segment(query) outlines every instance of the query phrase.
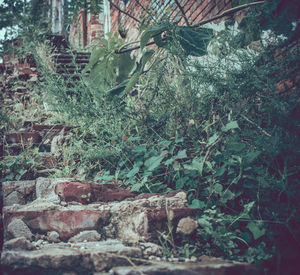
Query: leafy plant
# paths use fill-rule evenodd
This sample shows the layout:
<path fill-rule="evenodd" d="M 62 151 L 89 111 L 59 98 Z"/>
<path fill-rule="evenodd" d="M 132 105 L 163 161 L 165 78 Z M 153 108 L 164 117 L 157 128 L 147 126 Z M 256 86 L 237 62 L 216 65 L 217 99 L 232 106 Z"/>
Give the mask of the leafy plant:
<path fill-rule="evenodd" d="M 1 161 L 1 166 L 3 170 L 3 177 L 1 181 L 24 180 L 28 179 L 32 179 L 37 170 L 38 167 L 41 166 L 41 158 L 38 154 L 38 148 L 31 149 L 33 148 L 28 147 L 20 154 L 16 156 L 8 156 Z"/>

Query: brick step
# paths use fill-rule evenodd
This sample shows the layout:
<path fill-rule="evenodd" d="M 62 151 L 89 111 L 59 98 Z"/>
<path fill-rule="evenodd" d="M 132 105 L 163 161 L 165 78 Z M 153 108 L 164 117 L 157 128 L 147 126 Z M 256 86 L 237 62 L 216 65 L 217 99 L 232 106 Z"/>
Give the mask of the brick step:
<path fill-rule="evenodd" d="M 78 81 L 81 80 L 82 75 L 73 75 L 72 77 L 72 74 L 68 74 L 64 72 L 65 73 L 60 73 L 61 76 L 66 80 Z M 89 76 L 89 75 L 88 73 L 83 76 L 87 77 Z"/>
<path fill-rule="evenodd" d="M 85 58 L 78 58 L 80 57 L 74 58 L 70 56 L 70 57 L 65 56 L 65 57 L 54 58 L 55 62 L 58 63 L 72 63 L 70 62 L 79 63 L 87 63 L 89 62 L 89 58 L 87 57 L 88 58 L 83 57 Z"/>
<path fill-rule="evenodd" d="M 34 131 L 40 132 L 47 131 L 57 130 L 59 131 L 63 130 L 67 132 L 75 128 L 77 128 L 72 126 L 56 125 L 46 125 L 38 124 L 34 124 L 31 126 L 31 130 Z"/>
<path fill-rule="evenodd" d="M 40 166 L 44 168 L 43 170 L 39 170 L 42 171 L 45 169 L 49 169 L 56 168 L 58 164 L 59 160 L 60 159 L 49 152 L 38 152 L 36 157 L 39 158 L 40 158 L 41 164 L 40 162 Z M 3 161 L 11 161 L 16 158 L 22 151 L 20 151 L 20 153 L 15 155 L 10 154 L 9 156 L 5 155 L 2 155 L 3 159 Z M 3 146 L 1 146 L 0 149 L 0 154 L 1 152 L 1 148 L 3 148 Z M 3 154 L 3 151 L 2 152 Z"/>
<path fill-rule="evenodd" d="M 31 149 L 39 147 L 39 152 L 51 152 L 51 145 L 49 144 L 42 144 L 38 143 L 26 144 L 15 143 L 15 144 L 4 145 L 4 156 L 17 156 L 21 154 L 30 148 Z"/>
<path fill-rule="evenodd" d="M 72 54 L 73 53 L 64 53 L 60 52 L 60 53 L 53 55 L 53 58 L 57 60 L 58 59 L 89 59 L 90 57 L 90 53 L 76 53 L 76 52 Z"/>
<path fill-rule="evenodd" d="M 50 152 L 55 153 L 62 145 L 65 134 L 74 128 L 70 126 L 56 125 L 42 125 L 32 124 L 28 121 L 26 121 L 27 129 L 25 125 L 24 132 L 13 132 L 5 133 L 3 141 L 4 141 L 3 153 L 5 156 L 9 155 L 16 156 L 20 154 L 29 148 L 34 148 L 38 147 L 40 152 Z"/>
<path fill-rule="evenodd" d="M 82 69 L 86 67 L 86 64 L 73 65 L 72 63 L 72 65 L 64 64 L 57 64 L 57 67 L 55 68 L 60 69 L 75 69 L 80 68 Z"/>
<path fill-rule="evenodd" d="M 79 73 L 84 69 L 80 69 L 80 70 L 77 68 L 72 69 L 68 68 L 69 69 L 61 68 L 59 69 L 58 70 L 57 68 L 56 73 L 60 74 L 64 73 L 70 75 L 74 74 L 75 73 Z"/>
<path fill-rule="evenodd" d="M 41 142 L 42 140 L 42 136 L 37 132 L 17 132 L 13 133 L 5 133 L 4 138 L 4 142 L 8 144 L 37 144 Z"/>

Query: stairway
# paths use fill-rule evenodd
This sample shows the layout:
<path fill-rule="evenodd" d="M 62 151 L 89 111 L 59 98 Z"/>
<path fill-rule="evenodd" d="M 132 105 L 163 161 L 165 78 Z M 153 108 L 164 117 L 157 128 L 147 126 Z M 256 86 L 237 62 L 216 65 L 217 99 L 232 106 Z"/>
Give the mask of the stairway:
<path fill-rule="evenodd" d="M 3 248 L 1 252 L 1 264 L 2 274 L 8 275 L 17 274 L 53 275 L 106 274 L 124 275 L 135 274 L 179 274 L 183 275 L 202 274 L 259 274 L 258 270 L 250 264 L 233 262 L 205 256 L 186 258 L 181 254 L 171 256 L 172 252 L 165 244 L 178 245 L 184 240 L 195 241 L 198 225 L 195 210 L 188 208 L 186 193 L 180 190 L 165 195 L 157 194 L 145 194 L 141 196 L 119 186 L 117 182 L 85 182 L 77 181 L 72 178 L 52 178 L 51 169 L 59 168 L 60 152 L 66 134 L 74 129 L 63 125 L 48 125 L 46 116 L 39 120 L 26 120 L 4 134 L 1 158 L 17 158 L 36 148 L 41 159 L 41 169 L 28 174 L 22 174 L 19 180 L 10 180 L 6 178 L 10 171 L 2 171 L 7 181 L 1 183 L 0 201 L 3 226 Z M 2 80 L 3 99 L 8 113 L 14 111 L 16 101 L 30 110 L 31 86 L 40 80 L 35 67 L 31 64 L 21 70 L 11 67 L 4 68 Z M 54 56 L 57 73 L 70 77 L 77 70 L 82 70 L 89 60 L 89 53 L 69 53 L 61 51 Z"/>
<path fill-rule="evenodd" d="M 158 241 L 159 232 L 166 234 L 171 229 L 173 235 L 172 240 L 176 243 L 181 238 L 193 238 L 193 234 L 198 225 L 194 217 L 195 211 L 187 207 L 186 194 L 182 191 L 177 191 L 166 195 L 150 194 L 139 196 L 113 183 L 104 184 L 87 182 L 79 182 L 68 179 L 39 178 L 35 180 L 3 182 L 2 189 L 4 206 L 3 211 L 4 237 L 5 242 L 1 257 L 1 261 L 3 274 L 152 274 L 227 274 L 257 274 L 257 270 L 250 264 L 236 263 L 208 257 L 193 257 L 189 259 L 183 259 L 180 255 L 169 258 L 164 257 L 163 248 Z"/>

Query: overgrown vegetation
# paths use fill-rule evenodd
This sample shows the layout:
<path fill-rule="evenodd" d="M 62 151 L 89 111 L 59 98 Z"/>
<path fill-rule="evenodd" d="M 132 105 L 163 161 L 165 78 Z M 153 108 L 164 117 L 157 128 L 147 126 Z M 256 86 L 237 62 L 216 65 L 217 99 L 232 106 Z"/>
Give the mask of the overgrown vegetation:
<path fill-rule="evenodd" d="M 286 23 L 287 28 L 280 29 L 273 15 L 282 1 L 268 1 L 259 9 L 250 11 L 239 28 L 227 22 L 221 30 L 212 32 L 211 28 L 195 29 L 189 27 L 183 28 L 169 22 L 163 22 L 158 26 L 151 26 L 142 34 L 141 49 L 153 37 L 159 48 L 155 50 L 143 49 L 138 63 L 129 53 L 118 54 L 125 47 L 124 42 L 115 35 L 110 35 L 108 40 L 102 39 L 92 52 L 90 63 L 85 71 L 76 73 L 80 80 L 64 79 L 49 68 L 45 55 L 49 49 L 41 44 L 35 50 L 35 55 L 44 77 L 41 87 L 44 92 L 44 100 L 67 124 L 80 126 L 68 140 L 68 148 L 62 152 L 68 174 L 78 175 L 79 179 L 109 181 L 115 179 L 122 185 L 142 193 L 164 193 L 181 188 L 187 192 L 190 207 L 197 209 L 199 228 L 193 239 L 173 240 L 173 237 L 161 239 L 167 254 L 177 246 L 179 255 L 204 254 L 263 264 L 267 267 L 271 263 L 270 274 L 292 271 L 299 255 L 300 225 L 299 210 L 300 149 L 299 82 L 299 41 L 295 38 L 299 32 L 297 17 Z M 260 25 L 258 18 L 263 15 L 270 31 L 251 34 L 247 20 Z M 247 42 L 241 44 L 241 37 L 247 35 Z M 273 9 L 272 17 L 266 15 Z M 290 263 L 289 267 L 285 266 L 286 260 Z M 252 30 L 258 31 L 253 24 Z"/>

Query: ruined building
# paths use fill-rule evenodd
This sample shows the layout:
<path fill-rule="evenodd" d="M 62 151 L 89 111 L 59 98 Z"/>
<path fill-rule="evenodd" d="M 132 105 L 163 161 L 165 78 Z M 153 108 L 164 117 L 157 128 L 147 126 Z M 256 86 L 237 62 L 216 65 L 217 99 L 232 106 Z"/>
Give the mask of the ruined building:
<path fill-rule="evenodd" d="M 121 37 L 128 41 L 133 41 L 137 39 L 139 35 L 139 28 L 146 18 L 151 18 L 150 20 L 154 23 L 160 20 L 167 20 L 173 22 L 178 22 L 179 25 L 192 25 L 198 23 L 202 20 L 210 18 L 232 7 L 232 0 L 201 0 L 197 1 L 191 0 L 103 0 L 103 10 L 100 14 L 94 15 L 90 14 L 87 10 L 82 9 L 79 14 L 77 21 L 72 24 L 68 31 L 68 41 L 76 48 L 81 48 L 87 46 L 93 41 L 104 37 L 106 33 L 113 32 L 119 32 Z M 66 12 L 64 8 L 66 0 L 48 0 L 51 7 L 51 28 L 53 33 L 57 34 L 66 35 L 64 20 Z"/>

